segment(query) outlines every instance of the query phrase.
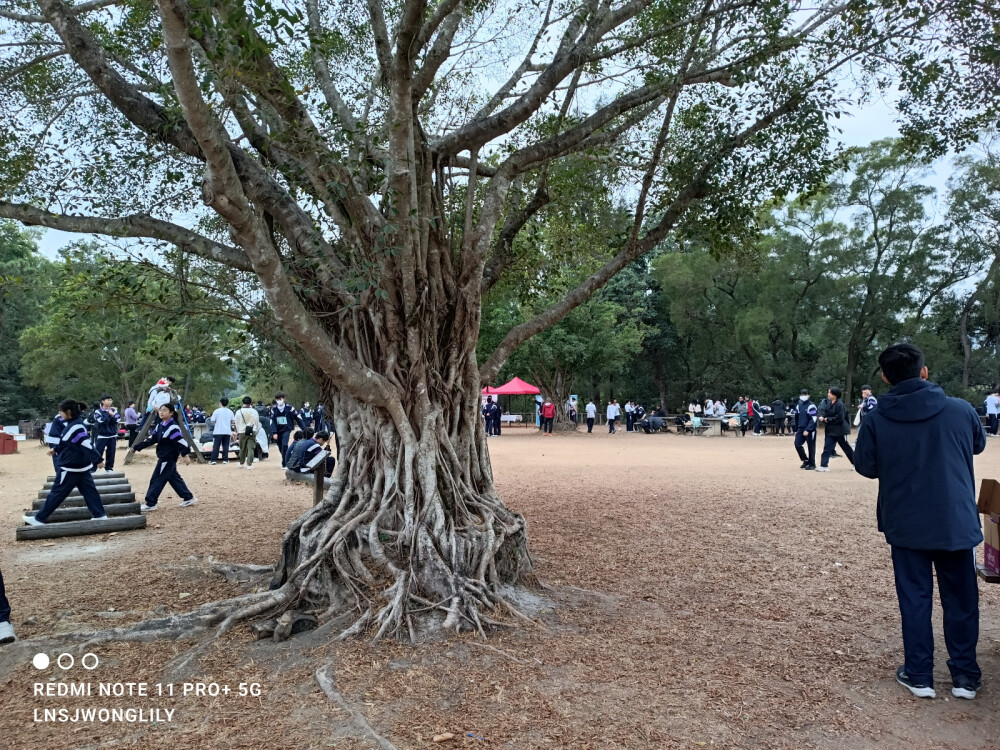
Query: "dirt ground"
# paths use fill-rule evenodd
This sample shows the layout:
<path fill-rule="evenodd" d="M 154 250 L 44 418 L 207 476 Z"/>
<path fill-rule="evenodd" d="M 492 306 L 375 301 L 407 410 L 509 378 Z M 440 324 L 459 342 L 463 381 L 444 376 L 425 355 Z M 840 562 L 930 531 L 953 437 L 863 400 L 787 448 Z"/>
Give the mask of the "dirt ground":
<path fill-rule="evenodd" d="M 396 747 L 573 748 L 998 748 L 1000 742 L 1000 586 L 981 584 L 982 627 L 979 654 L 986 686 L 974 702 L 951 699 L 938 611 L 937 700 L 916 700 L 893 681 L 894 670 L 903 658 L 888 549 L 875 527 L 876 484 L 857 476 L 841 457 L 827 474 L 800 471 L 790 438 L 696 438 L 667 435 L 556 434 L 512 429 L 489 443 L 497 481 L 506 503 L 526 515 L 536 569 L 546 587 L 529 603 L 538 623 L 482 640 L 470 634 L 417 646 L 352 641 L 334 644 L 322 629 L 280 644 L 253 640 L 246 626 L 235 629 L 185 669 L 179 659 L 192 648 L 191 640 L 51 647 L 46 653 L 98 654 L 97 670 L 35 670 L 31 642 L 0 648 L 0 748 L 383 748 L 374 732 Z M 43 448 L 22 444 L 21 454 L 0 457 L 0 557 L 18 635 L 24 640 L 119 625 L 245 592 L 246 585 L 211 572 L 206 556 L 228 562 L 272 564 L 285 526 L 311 504 L 311 488 L 286 483 L 273 457 L 250 475 L 234 465 L 181 467 L 201 504 L 184 509 L 168 494 L 144 531 L 41 542 L 14 542 L 14 529 L 51 468 Z M 215 697 L 65 698 L 33 696 L 34 684 L 57 680 L 150 683 L 214 682 L 231 686 L 233 694 Z M 53 723 L 34 720 L 36 708 L 132 707 L 175 711 L 171 720 L 150 724 Z M 153 458 L 143 456 L 124 470 L 137 494 L 145 491 Z M 1000 440 L 976 460 L 978 477 L 1000 477 Z M 332 703 L 314 676 L 327 667 L 345 703 Z M 261 696 L 238 696 L 238 684 L 260 683 Z M 455 738 L 435 744 L 432 737 L 447 732 Z"/>

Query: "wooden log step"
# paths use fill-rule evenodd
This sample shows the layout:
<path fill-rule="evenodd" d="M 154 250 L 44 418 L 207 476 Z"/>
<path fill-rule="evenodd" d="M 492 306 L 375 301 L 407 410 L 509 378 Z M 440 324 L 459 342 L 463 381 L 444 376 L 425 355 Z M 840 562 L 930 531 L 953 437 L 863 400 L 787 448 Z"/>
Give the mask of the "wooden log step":
<path fill-rule="evenodd" d="M 101 497 L 102 502 L 106 507 L 113 504 L 128 503 L 136 501 L 135 492 L 104 496 Z M 62 503 L 60 507 L 85 507 L 85 502 L 81 495 L 72 495 Z M 41 508 L 44 503 L 44 497 L 32 502 L 32 507 L 36 510 Z"/>
<path fill-rule="evenodd" d="M 132 488 L 128 483 L 113 485 L 103 485 L 97 486 L 98 493 L 102 496 L 109 495 L 113 495 L 131 492 Z M 51 488 L 47 487 L 38 493 L 38 498 L 43 498 L 47 496 Z M 70 497 L 79 497 L 80 493 L 78 489 L 74 489 L 70 494 Z"/>
<path fill-rule="evenodd" d="M 115 472 L 107 473 L 102 470 L 99 470 L 93 474 L 95 481 L 102 479 L 124 479 L 125 476 L 124 472 Z M 55 482 L 56 478 L 53 474 L 46 477 L 46 483 L 50 483 Z"/>
<path fill-rule="evenodd" d="M 40 527 L 24 525 L 16 528 L 16 540 L 22 541 L 117 532 L 145 528 L 147 519 L 142 514 L 124 516 L 103 521 L 85 520 L 46 524 Z"/>
<path fill-rule="evenodd" d="M 67 507 L 64 503 L 52 513 L 46 523 L 62 523 L 71 521 L 88 520 L 92 517 L 87 507 Z M 117 517 L 140 514 L 140 504 L 136 502 L 128 503 L 110 504 L 105 506 L 106 514 L 110 517 Z M 36 515 L 37 509 L 28 513 L 28 515 Z"/>
<path fill-rule="evenodd" d="M 125 485 L 130 484 L 126 478 L 113 478 L 107 479 L 100 477 L 94 476 L 94 480 L 95 486 L 100 487 L 120 485 Z M 52 481 L 48 481 L 43 485 L 43 489 L 47 490 L 56 484 Z"/>

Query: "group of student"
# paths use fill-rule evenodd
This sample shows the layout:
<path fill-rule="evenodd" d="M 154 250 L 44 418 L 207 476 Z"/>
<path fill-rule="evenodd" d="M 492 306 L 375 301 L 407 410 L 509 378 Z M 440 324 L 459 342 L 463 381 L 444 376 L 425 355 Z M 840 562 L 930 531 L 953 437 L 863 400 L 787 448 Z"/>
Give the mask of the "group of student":
<path fill-rule="evenodd" d="M 854 466 L 854 450 L 845 438 L 852 428 L 847 408 L 842 399 L 842 389 L 831 385 L 825 397 L 818 406 L 812 402 L 808 389 L 802 389 L 797 403 L 789 410 L 795 424 L 795 435 L 794 446 L 802 463 L 800 468 L 804 470 L 829 471 L 829 460 L 838 455 L 835 451 L 839 445 L 850 462 Z M 863 398 L 858 410 L 856 420 L 859 425 L 877 406 L 877 400 L 872 394 L 870 386 L 866 385 L 862 389 Z M 819 425 L 824 427 L 824 444 L 820 467 L 816 466 L 816 448 Z"/>
<path fill-rule="evenodd" d="M 90 412 L 86 404 L 72 399 L 63 401 L 45 436 L 55 471 L 54 483 L 39 512 L 22 518 L 27 525 L 42 526 L 74 490 L 78 490 L 94 520 L 103 521 L 107 516 L 92 474 L 103 468 L 108 474 L 113 470 L 119 431 L 119 417 L 110 395 L 104 395 Z M 157 509 L 160 495 L 168 484 L 181 499 L 180 507 L 188 507 L 199 502 L 176 469 L 179 459 L 189 465 L 192 448 L 180 426 L 181 413 L 172 386 L 174 378 L 162 378 L 150 390 L 149 413 L 142 419 L 131 401 L 125 415 L 132 450 L 139 452 L 155 445 L 157 459 L 141 511 L 147 513 Z M 331 434 L 325 428 L 325 411 L 320 407 L 314 412 L 307 401 L 299 411 L 286 402 L 285 393 L 277 392 L 272 406 L 266 410 L 269 437 L 278 445 L 283 467 L 300 472 L 312 472 L 321 460 L 326 460 L 326 475 L 331 475 L 335 462 L 327 450 Z M 255 456 L 256 437 L 264 418 L 249 396 L 245 396 L 237 413 L 229 409 L 229 400 L 223 397 L 211 418 L 213 425 L 213 447 L 210 463 L 228 463 L 231 436 L 235 433 L 239 441 L 238 463 L 251 471 Z M 145 439 L 136 443 L 132 434 L 146 418 L 158 420 Z"/>

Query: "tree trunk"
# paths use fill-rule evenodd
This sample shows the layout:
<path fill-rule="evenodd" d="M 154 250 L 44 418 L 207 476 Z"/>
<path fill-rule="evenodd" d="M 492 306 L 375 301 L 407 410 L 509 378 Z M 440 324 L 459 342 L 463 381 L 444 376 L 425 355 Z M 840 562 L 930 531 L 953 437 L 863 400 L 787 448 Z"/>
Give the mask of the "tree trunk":
<path fill-rule="evenodd" d="M 282 608 L 315 613 L 323 620 L 341 617 L 341 634 L 355 634 L 372 625 L 376 630 L 375 638 L 402 635 L 412 638 L 437 629 L 486 629 L 514 611 L 501 594 L 503 586 L 533 580 L 523 517 L 505 508 L 493 484 L 482 421 L 478 416 L 478 381 L 466 383 L 452 410 L 434 406 L 420 421 L 417 433 L 404 435 L 387 413 L 336 393 L 329 397 L 340 443 L 339 458 L 331 487 L 322 502 L 294 522 L 284 537 L 282 556 L 272 587 L 284 603 Z"/>
<path fill-rule="evenodd" d="M 986 287 L 1000 263 L 1000 255 L 996 255 L 985 276 L 978 284 L 963 306 L 960 318 L 960 337 L 963 349 L 962 389 L 968 389 L 970 380 L 971 360 L 972 347 L 968 330 L 968 322 L 972 311 L 982 292 Z"/>

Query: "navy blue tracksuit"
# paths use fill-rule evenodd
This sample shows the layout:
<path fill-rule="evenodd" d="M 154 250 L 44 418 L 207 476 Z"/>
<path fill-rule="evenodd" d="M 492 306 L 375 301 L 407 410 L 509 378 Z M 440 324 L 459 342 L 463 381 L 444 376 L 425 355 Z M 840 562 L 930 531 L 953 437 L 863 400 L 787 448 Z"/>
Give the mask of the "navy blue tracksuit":
<path fill-rule="evenodd" d="M 818 412 L 817 407 L 809 400 L 804 402 L 800 400 L 792 411 L 795 416 L 796 429 L 794 443 L 797 453 L 804 464 L 815 467 L 817 418 Z M 807 445 L 808 455 L 803 448 L 803 444 Z M 810 435 L 806 436 L 807 431 Z"/>
<path fill-rule="evenodd" d="M 45 441 L 51 450 L 56 450 L 65 429 L 66 423 L 60 414 L 56 414 L 51 423 L 45 437 Z M 58 478 L 59 469 L 58 458 L 58 451 L 52 455 L 53 464 L 56 476 Z"/>
<path fill-rule="evenodd" d="M 171 419 L 157 424 L 147 439 L 135 445 L 134 449 L 138 452 L 156 443 L 157 462 L 144 501 L 147 506 L 155 507 L 163 489 L 169 484 L 182 500 L 189 500 L 194 496 L 179 474 L 176 465 L 179 457 L 189 455 L 190 449 L 175 419 Z"/>
<path fill-rule="evenodd" d="M 274 405 L 270 410 L 269 415 L 271 423 L 272 435 L 277 435 L 277 442 L 279 446 L 279 452 L 282 457 L 282 467 L 285 467 L 284 455 L 287 449 L 289 438 L 298 423 L 298 414 L 296 410 L 286 403 L 280 408 Z"/>
<path fill-rule="evenodd" d="M 79 490 L 93 518 L 101 518 L 107 516 L 91 473 L 95 465 L 100 462 L 100 457 L 92 445 L 89 434 L 81 418 L 67 422 L 56 448 L 58 459 L 58 468 L 54 482 L 41 508 L 35 515 L 37 521 L 44 523 L 69 495 L 75 489 Z"/>
<path fill-rule="evenodd" d="M 932 624 L 933 574 L 936 570 L 951 675 L 978 682 L 982 674 L 975 658 L 979 632 L 978 586 L 974 564 L 974 548 L 983 541 L 976 505 L 973 456 L 984 451 L 987 440 L 978 415 L 966 401 L 948 397 L 938 385 L 916 378 L 897 383 L 861 421 L 855 453 L 855 468 L 861 475 L 879 480 L 877 511 L 878 527 L 890 545 L 902 623 L 906 673 L 915 684 L 933 686 L 933 662 L 934 646 Z"/>
<path fill-rule="evenodd" d="M 5 593 L 5 589 L 3 580 L 2 571 L 0 571 L 0 622 L 9 622 L 11 611 L 10 605 Z"/>
<path fill-rule="evenodd" d="M 96 428 L 95 448 L 104 461 L 106 470 L 111 471 L 114 466 L 118 436 L 118 424 L 117 415 L 99 408 L 94 413 L 93 418 Z"/>

